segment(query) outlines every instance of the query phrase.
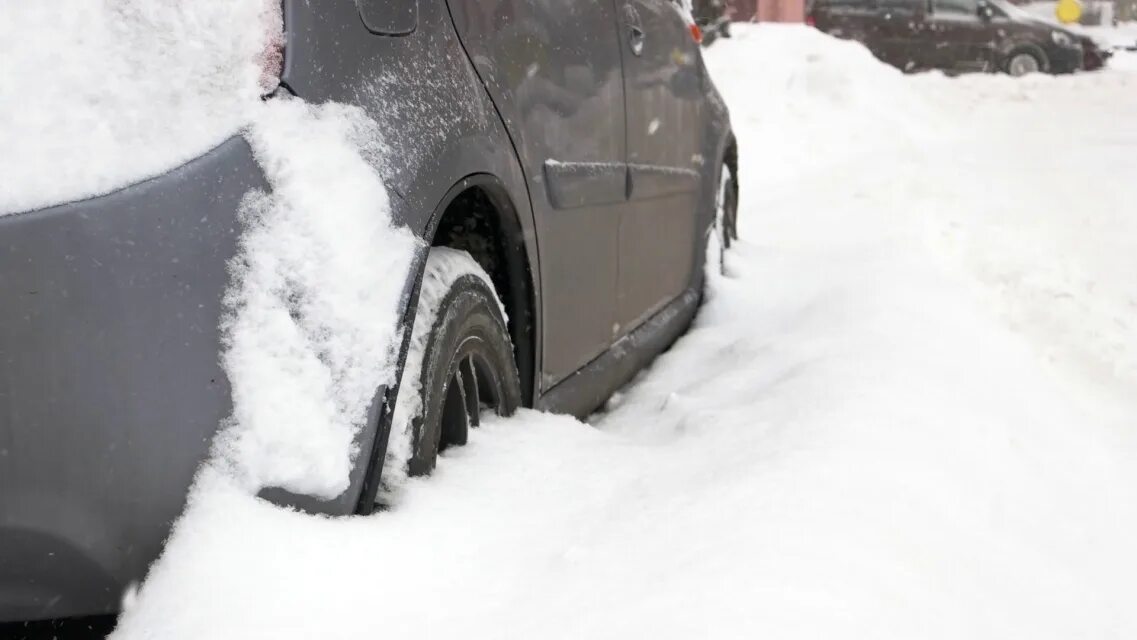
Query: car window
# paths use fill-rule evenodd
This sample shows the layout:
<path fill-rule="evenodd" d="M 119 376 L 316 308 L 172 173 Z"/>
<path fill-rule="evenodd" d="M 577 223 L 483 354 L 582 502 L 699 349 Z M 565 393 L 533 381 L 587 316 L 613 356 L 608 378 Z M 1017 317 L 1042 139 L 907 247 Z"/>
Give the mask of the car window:
<path fill-rule="evenodd" d="M 874 10 L 876 7 L 876 0 L 817 0 L 816 5 L 817 8 L 841 10 Z"/>
<path fill-rule="evenodd" d="M 899 13 L 912 14 L 916 13 L 920 5 L 923 4 L 924 0 L 877 0 L 876 3 L 880 10 L 895 13 Z"/>
<path fill-rule="evenodd" d="M 933 13 L 937 16 L 942 17 L 961 17 L 976 18 L 978 9 L 978 0 L 932 0 Z"/>

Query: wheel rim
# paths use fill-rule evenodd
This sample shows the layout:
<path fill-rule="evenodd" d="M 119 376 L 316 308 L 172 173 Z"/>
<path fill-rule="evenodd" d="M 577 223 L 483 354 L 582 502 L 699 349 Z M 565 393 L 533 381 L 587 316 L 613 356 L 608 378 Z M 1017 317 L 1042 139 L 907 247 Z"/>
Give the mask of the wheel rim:
<path fill-rule="evenodd" d="M 491 410 L 498 414 L 503 413 L 503 397 L 500 374 L 492 365 L 485 352 L 486 345 L 477 337 L 469 337 L 459 348 L 446 386 L 440 419 L 439 452 L 452 445 L 464 445 L 468 438 L 469 429 L 479 427 L 481 411 Z"/>
<path fill-rule="evenodd" d="M 1022 53 L 1014 56 L 1011 60 L 1009 66 L 1010 75 L 1015 76 L 1020 76 L 1039 71 L 1039 65 L 1038 61 L 1033 55 Z"/>

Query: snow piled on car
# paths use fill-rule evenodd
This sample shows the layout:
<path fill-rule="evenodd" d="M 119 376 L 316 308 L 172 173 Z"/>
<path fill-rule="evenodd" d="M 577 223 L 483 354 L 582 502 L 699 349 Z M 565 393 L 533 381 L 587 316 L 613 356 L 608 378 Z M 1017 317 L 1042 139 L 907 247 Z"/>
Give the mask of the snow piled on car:
<path fill-rule="evenodd" d="M 240 212 L 232 212 L 242 231 L 225 303 L 223 364 L 233 392 L 233 412 L 215 443 L 213 463 L 250 494 L 269 486 L 330 499 L 343 492 L 358 453 L 355 438 L 367 418 L 378 387 L 394 383 L 400 302 L 418 244 L 409 230 L 392 225 L 387 192 L 375 165 L 384 157 L 382 134 L 360 109 L 337 104 L 309 105 L 283 96 L 264 100 L 266 74 L 277 70 L 283 27 L 279 0 L 114 0 L 47 0 L 4 3 L 0 10 L 0 177 L 0 214 L 13 213 L 101 194 L 158 175 L 211 149 L 230 136 L 244 133 L 272 189 L 248 194 Z"/>
<path fill-rule="evenodd" d="M 234 281 L 225 301 L 230 312 L 222 326 L 226 338 L 222 361 L 232 387 L 234 415 L 216 444 L 220 459 L 252 492 L 268 486 L 330 499 L 345 491 L 358 453 L 354 438 L 382 399 L 374 397 L 380 385 L 394 385 L 402 296 L 420 243 L 406 227 L 393 227 L 386 188 L 369 158 L 382 158 L 382 135 L 360 108 L 331 103 L 315 106 L 296 99 L 277 98 L 256 109 L 248 137 L 272 187 L 271 193 L 249 193 L 241 213 L 244 230 L 232 269 Z"/>
<path fill-rule="evenodd" d="M 200 155 L 234 134 L 248 122 L 248 109 L 260 96 L 261 62 L 274 34 L 280 34 L 280 4 L 269 0 L 115 0 L 37 0 L 0 3 L 0 101 L 0 216 L 99 195 L 159 174 Z"/>
<path fill-rule="evenodd" d="M 1092 331 L 1109 343 L 1132 345 L 1137 242 L 1125 221 L 1137 192 L 1130 141 L 1135 135 L 1133 76 L 1118 72 L 1053 79 L 904 77 L 872 60 L 864 50 L 801 27 L 742 27 L 710 49 L 707 64 L 730 106 L 741 153 L 741 234 L 691 331 L 589 424 L 525 410 L 513 419 L 486 419 L 465 447 L 448 449 L 431 478 L 408 480 L 394 509 L 373 516 L 332 520 L 274 507 L 212 473 L 203 474 L 184 518 L 117 631 L 117 638 L 351 638 L 366 635 L 484 638 L 1129 638 L 1137 636 L 1137 546 L 1137 394 L 1123 355 L 1082 339 Z"/>

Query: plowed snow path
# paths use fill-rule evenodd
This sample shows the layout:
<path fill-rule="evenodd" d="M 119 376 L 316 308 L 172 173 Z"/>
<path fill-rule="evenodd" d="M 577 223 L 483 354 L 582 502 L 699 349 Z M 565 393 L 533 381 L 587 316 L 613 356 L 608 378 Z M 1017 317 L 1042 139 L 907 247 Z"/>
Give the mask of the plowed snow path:
<path fill-rule="evenodd" d="M 374 517 L 332 521 L 279 510 L 207 478 L 120 630 L 122 638 L 381 637 L 545 638 L 1137 638 L 1137 364 L 1134 313 L 1137 302 L 1137 75 L 1120 71 L 1058 79 L 902 77 L 857 48 L 802 28 L 748 28 L 711 48 L 709 64 L 732 109 L 742 153 L 742 236 L 691 331 L 588 427 L 568 418 L 525 412 L 510 420 L 488 420 L 467 446 L 447 453 L 433 478 L 410 483 L 395 510 Z"/>

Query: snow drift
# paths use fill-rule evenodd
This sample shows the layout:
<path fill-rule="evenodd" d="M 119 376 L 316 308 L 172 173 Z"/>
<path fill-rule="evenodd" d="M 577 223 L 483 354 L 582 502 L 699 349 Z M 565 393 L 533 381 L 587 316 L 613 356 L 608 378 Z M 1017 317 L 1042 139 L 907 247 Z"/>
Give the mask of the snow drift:
<path fill-rule="evenodd" d="M 1112 176 L 1133 175 L 1137 97 L 1124 73 L 1028 81 L 900 76 L 856 47 L 799 27 L 751 27 L 710 49 L 708 65 L 731 107 L 741 151 L 741 235 L 692 330 L 588 426 L 566 417 L 524 412 L 511 420 L 486 420 L 467 446 L 446 451 L 433 478 L 409 480 L 395 509 L 373 517 L 330 520 L 275 508 L 207 472 L 165 554 L 119 625 L 117 638 L 357 637 L 363 627 L 382 635 L 447 637 L 1128 638 L 1137 634 L 1137 547 L 1137 413 L 1125 367 L 1101 367 L 1088 377 L 1074 352 L 1124 365 L 1127 351 L 1103 351 L 1085 336 L 1090 326 L 1109 344 L 1133 345 L 1133 327 L 1106 310 L 1132 301 L 1134 247 L 1123 218 L 1137 188 L 1131 180 L 1097 182 L 1104 165 Z M 1055 258 L 1093 277 L 1064 282 Z M 1086 303 L 1063 306 L 1066 294 Z"/>

